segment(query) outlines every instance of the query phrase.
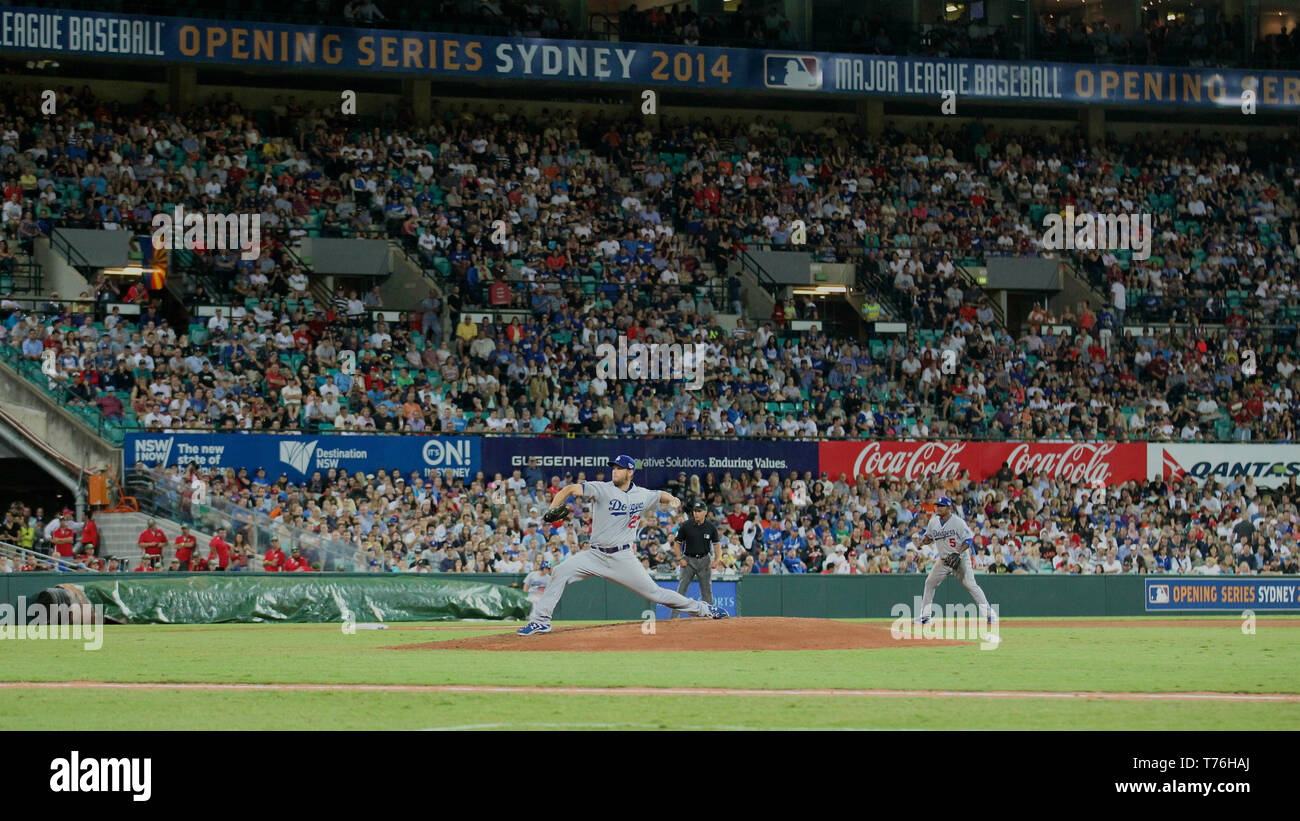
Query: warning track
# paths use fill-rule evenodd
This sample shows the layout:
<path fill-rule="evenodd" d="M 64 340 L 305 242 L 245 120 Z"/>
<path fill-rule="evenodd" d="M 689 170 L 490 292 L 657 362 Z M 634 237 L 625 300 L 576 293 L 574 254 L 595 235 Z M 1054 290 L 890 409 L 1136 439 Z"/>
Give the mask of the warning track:
<path fill-rule="evenodd" d="M 778 689 L 603 687 L 359 684 L 263 683 L 191 683 L 67 681 L 63 682 L 0 682 L 0 690 L 82 689 L 134 691 L 269 691 L 434 694 L 438 693 L 495 694 L 677 696 L 736 696 L 934 698 L 958 698 L 1003 700 L 1028 699 L 1100 700 L 1107 701 L 1189 701 L 1214 702 L 1300 703 L 1300 693 L 1261 694 L 1212 692 L 1162 692 L 1018 691 L 972 691 L 863 689 Z"/>

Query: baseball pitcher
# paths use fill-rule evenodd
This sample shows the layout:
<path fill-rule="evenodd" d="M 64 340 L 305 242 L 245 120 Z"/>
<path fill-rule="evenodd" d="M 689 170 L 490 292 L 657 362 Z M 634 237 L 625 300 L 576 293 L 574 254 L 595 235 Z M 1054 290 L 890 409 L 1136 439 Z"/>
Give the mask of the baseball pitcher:
<path fill-rule="evenodd" d="M 681 500 L 669 493 L 638 487 L 631 481 L 636 461 L 622 453 L 610 461 L 613 482 L 587 482 L 567 485 L 558 492 L 543 519 L 551 523 L 562 520 L 570 513 L 565 503 L 572 496 L 582 497 L 591 503 L 592 517 L 590 549 L 573 555 L 557 567 L 544 593 L 533 605 L 529 623 L 518 631 L 519 635 L 527 636 L 551 631 L 551 616 L 567 585 L 594 576 L 604 578 L 619 584 L 654 602 L 699 616 L 720 619 L 728 616 L 722 609 L 701 601 L 693 600 L 657 585 L 638 559 L 635 550 L 642 518 L 664 504 L 679 508 Z"/>
<path fill-rule="evenodd" d="M 983 591 L 976 581 L 971 560 L 965 551 L 969 548 L 974 549 L 974 535 L 970 528 L 958 515 L 953 501 L 946 496 L 939 499 L 937 503 L 938 512 L 931 516 L 923 536 L 937 544 L 939 551 L 939 560 L 930 571 L 925 582 L 923 601 L 919 612 L 913 621 L 918 624 L 927 624 L 931 619 L 930 614 L 935 590 L 949 575 L 956 574 L 970 593 L 982 615 L 990 626 L 996 622 L 996 618 Z M 946 521 L 941 521 L 940 513 L 947 516 Z"/>

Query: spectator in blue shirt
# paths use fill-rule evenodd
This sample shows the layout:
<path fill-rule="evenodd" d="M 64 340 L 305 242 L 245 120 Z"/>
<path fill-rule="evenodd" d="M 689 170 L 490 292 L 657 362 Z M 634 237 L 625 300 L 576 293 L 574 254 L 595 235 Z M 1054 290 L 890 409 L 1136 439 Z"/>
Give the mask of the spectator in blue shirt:
<path fill-rule="evenodd" d="M 807 568 L 803 561 L 797 555 L 795 549 L 791 548 L 786 553 L 783 562 L 787 572 L 792 573 L 807 573 Z"/>
<path fill-rule="evenodd" d="M 38 360 L 42 357 L 44 349 L 43 342 L 37 336 L 37 330 L 33 328 L 28 331 L 27 338 L 23 340 L 22 347 L 23 354 L 30 359 Z"/>
<path fill-rule="evenodd" d="M 783 538 L 782 530 L 774 523 L 770 526 L 763 529 L 763 540 L 765 544 L 770 546 L 775 545 L 781 542 Z"/>

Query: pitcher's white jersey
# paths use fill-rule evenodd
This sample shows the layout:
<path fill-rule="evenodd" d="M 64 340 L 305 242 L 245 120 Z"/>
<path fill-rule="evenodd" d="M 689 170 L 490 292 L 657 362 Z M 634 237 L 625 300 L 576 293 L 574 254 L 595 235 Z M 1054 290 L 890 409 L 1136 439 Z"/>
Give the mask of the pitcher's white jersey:
<path fill-rule="evenodd" d="M 652 490 L 631 484 L 626 491 L 618 489 L 613 482 L 593 482 L 582 482 L 582 496 L 591 503 L 592 516 L 591 544 L 600 547 L 614 547 L 635 544 L 645 515 L 657 509 L 660 503 L 660 491 Z"/>
<path fill-rule="evenodd" d="M 946 523 L 941 523 L 938 514 L 932 515 L 927 526 L 924 534 L 926 538 L 931 540 L 939 549 L 941 559 L 951 553 L 959 552 L 964 542 L 968 539 L 973 539 L 973 532 L 966 523 L 953 512 Z"/>

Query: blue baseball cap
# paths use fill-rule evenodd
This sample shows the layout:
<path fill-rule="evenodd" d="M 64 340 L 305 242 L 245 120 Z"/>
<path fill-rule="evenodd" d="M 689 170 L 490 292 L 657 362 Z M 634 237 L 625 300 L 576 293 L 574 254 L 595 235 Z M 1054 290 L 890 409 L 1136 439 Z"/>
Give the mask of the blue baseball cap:
<path fill-rule="evenodd" d="M 551 567 L 551 563 L 547 561 L 540 562 L 540 569 L 548 569 Z"/>
<path fill-rule="evenodd" d="M 631 470 L 636 470 L 636 461 L 630 455 L 624 454 L 619 454 L 610 461 L 610 467 L 616 466 Z"/>
<path fill-rule="evenodd" d="M 944 496 L 939 499 L 936 503 L 937 506 L 942 507 L 950 507 L 954 505 L 954 502 L 948 497 Z"/>

